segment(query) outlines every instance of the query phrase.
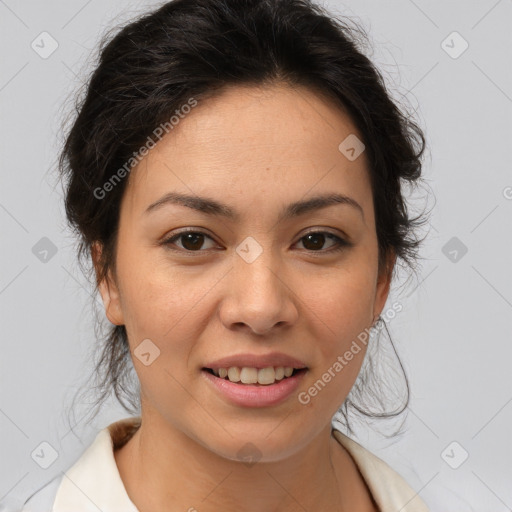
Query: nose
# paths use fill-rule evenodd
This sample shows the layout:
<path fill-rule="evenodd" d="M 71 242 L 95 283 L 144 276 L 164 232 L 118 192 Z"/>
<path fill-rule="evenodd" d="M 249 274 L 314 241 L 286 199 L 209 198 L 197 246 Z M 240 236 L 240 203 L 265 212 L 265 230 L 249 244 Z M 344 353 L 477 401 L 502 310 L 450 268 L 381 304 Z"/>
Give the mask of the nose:
<path fill-rule="evenodd" d="M 296 306 L 297 296 L 289 276 L 282 272 L 278 263 L 264 251 L 254 262 L 250 263 L 235 255 L 234 267 L 229 273 L 225 282 L 225 293 L 219 312 L 221 320 L 226 328 L 232 330 L 246 330 L 254 334 L 263 335 L 268 334 L 277 327 L 283 329 L 294 324 L 298 318 L 298 310 Z"/>

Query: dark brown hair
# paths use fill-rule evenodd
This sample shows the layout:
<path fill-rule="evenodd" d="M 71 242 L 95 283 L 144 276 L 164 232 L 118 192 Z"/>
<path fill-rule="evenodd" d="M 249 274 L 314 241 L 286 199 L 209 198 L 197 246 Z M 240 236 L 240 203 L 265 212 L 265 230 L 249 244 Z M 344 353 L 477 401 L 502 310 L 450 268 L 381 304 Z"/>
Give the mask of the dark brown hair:
<path fill-rule="evenodd" d="M 425 137 L 416 123 L 397 106 L 388 93 L 382 75 L 360 49 L 367 37 L 362 28 L 348 19 L 336 18 L 308 0 L 173 0 L 127 24 L 112 37 L 108 33 L 99 45 L 99 61 L 86 84 L 85 93 L 77 99 L 76 112 L 59 159 L 59 166 L 65 189 L 65 204 L 68 221 L 78 236 L 78 256 L 85 272 L 92 276 L 91 247 L 98 241 L 103 249 L 95 285 L 115 268 L 115 249 L 120 206 L 127 179 L 119 179 L 119 171 L 173 113 L 192 98 L 201 102 L 228 87 L 243 85 L 264 86 L 278 83 L 308 87 L 347 111 L 363 138 L 371 178 L 379 252 L 379 269 L 385 272 L 384 263 L 391 250 L 413 271 L 420 241 L 414 231 L 422 224 L 421 217 L 409 218 L 402 190 L 404 184 L 412 185 L 420 179 Z M 112 391 L 127 412 L 139 414 L 140 402 L 124 326 L 109 326 L 95 370 L 98 393 L 96 412 Z M 395 409 L 386 411 L 382 401 L 380 384 L 371 386 L 374 364 L 369 358 L 350 394 L 339 410 L 349 431 L 348 413 L 350 408 L 370 417 L 391 417 L 402 413 L 409 401 L 409 388 L 406 375 L 399 359 L 406 387 L 405 397 Z M 99 197 L 98 191 L 109 181 L 107 197 Z M 364 401 L 378 405 L 371 408 L 363 406 Z"/>

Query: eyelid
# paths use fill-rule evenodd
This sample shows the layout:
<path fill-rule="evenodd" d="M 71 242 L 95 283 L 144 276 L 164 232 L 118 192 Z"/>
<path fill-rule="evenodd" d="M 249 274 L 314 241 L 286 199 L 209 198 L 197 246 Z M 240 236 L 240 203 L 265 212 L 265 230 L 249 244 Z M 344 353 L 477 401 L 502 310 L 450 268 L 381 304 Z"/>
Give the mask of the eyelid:
<path fill-rule="evenodd" d="M 215 242 L 214 237 L 205 231 L 200 228 L 184 228 L 175 232 L 170 235 L 166 235 L 159 243 L 160 245 L 169 246 L 171 250 L 174 250 L 183 253 L 191 253 L 195 252 L 199 253 L 204 252 L 208 252 L 203 250 L 197 251 L 187 251 L 183 249 L 179 248 L 170 247 L 172 242 L 176 241 L 181 236 L 188 233 L 201 234 L 209 238 Z"/>
<path fill-rule="evenodd" d="M 349 242 L 349 238 L 345 233 L 341 231 L 335 232 L 330 229 L 332 228 L 326 228 L 319 227 L 315 228 L 312 228 L 307 231 L 299 236 L 298 240 L 299 240 L 305 236 L 312 233 L 325 233 L 339 238 L 342 239 L 348 243 Z M 340 234 L 337 233 L 342 233 Z"/>
<path fill-rule="evenodd" d="M 294 244 L 298 243 L 305 237 L 310 234 L 324 234 L 329 235 L 335 239 L 335 245 L 327 249 L 320 250 L 316 251 L 304 249 L 304 250 L 308 255 L 321 257 L 322 256 L 326 256 L 337 253 L 344 250 L 344 249 L 348 249 L 354 246 L 354 243 L 344 233 L 341 235 L 335 233 L 328 229 L 324 228 L 312 228 L 312 229 L 302 234 Z"/>

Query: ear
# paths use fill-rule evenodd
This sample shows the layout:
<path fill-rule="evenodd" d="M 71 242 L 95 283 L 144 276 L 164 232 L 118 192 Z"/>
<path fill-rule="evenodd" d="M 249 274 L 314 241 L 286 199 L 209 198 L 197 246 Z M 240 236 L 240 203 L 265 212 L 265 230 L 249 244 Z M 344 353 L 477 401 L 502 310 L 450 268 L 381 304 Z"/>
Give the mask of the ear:
<path fill-rule="evenodd" d="M 102 250 L 102 245 L 98 242 L 94 242 L 91 247 L 91 254 L 98 284 L 98 288 L 102 298 L 105 309 L 106 316 L 111 323 L 115 325 L 124 325 L 124 321 L 121 306 L 119 290 L 110 270 L 108 272 L 107 276 L 105 277 L 99 282 L 98 281 L 100 274 L 100 265 Z"/>
<path fill-rule="evenodd" d="M 373 322 L 375 322 L 381 313 L 388 297 L 392 278 L 392 274 L 396 260 L 396 253 L 391 249 L 388 255 L 385 267 L 381 272 L 377 280 L 376 293 L 374 305 L 374 311 Z"/>

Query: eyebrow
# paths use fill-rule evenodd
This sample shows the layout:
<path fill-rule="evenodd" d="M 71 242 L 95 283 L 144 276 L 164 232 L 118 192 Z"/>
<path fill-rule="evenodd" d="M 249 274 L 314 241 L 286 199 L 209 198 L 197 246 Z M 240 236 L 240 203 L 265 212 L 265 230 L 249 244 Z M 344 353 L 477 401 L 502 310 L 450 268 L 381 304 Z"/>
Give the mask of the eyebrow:
<path fill-rule="evenodd" d="M 241 215 L 229 206 L 211 198 L 183 194 L 174 192 L 170 192 L 153 203 L 145 210 L 145 215 L 159 209 L 165 205 L 177 205 L 186 207 L 207 215 L 214 216 L 221 216 L 233 221 L 238 221 Z M 303 215 L 314 211 L 338 204 L 347 205 L 359 211 L 364 221 L 364 211 L 360 204 L 352 198 L 342 194 L 333 193 L 329 194 L 319 195 L 306 200 L 301 200 L 285 206 L 281 211 L 278 217 L 278 222 Z"/>

